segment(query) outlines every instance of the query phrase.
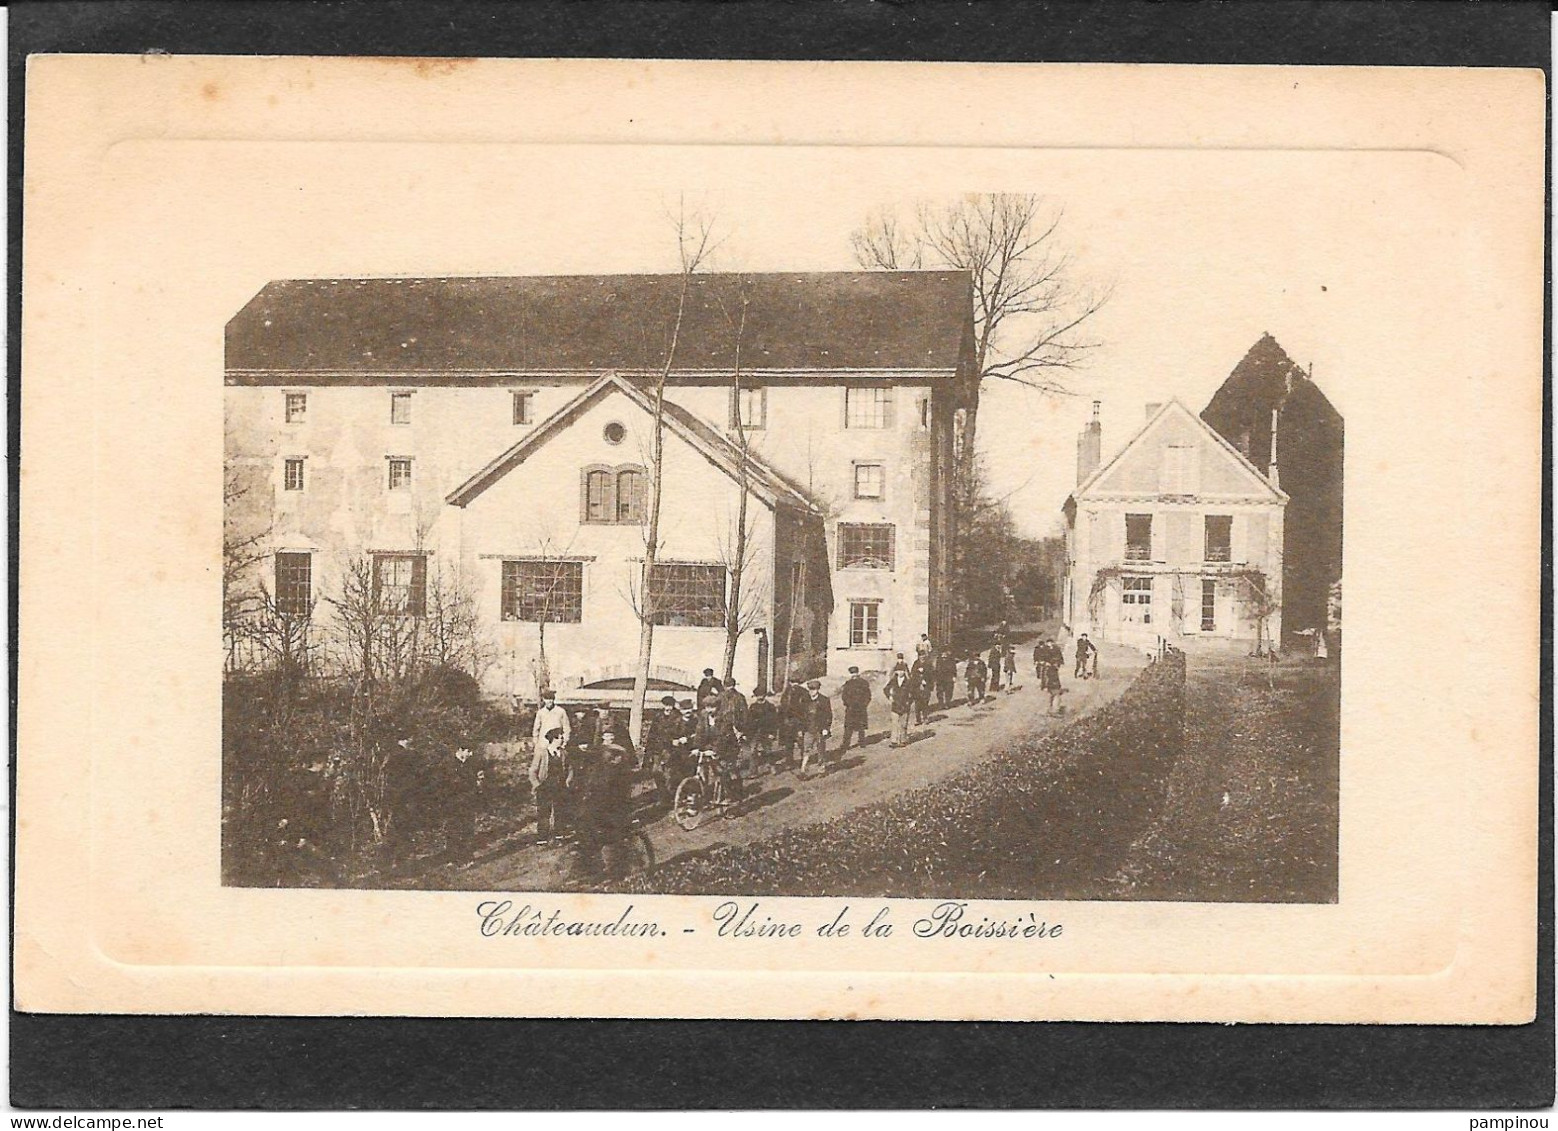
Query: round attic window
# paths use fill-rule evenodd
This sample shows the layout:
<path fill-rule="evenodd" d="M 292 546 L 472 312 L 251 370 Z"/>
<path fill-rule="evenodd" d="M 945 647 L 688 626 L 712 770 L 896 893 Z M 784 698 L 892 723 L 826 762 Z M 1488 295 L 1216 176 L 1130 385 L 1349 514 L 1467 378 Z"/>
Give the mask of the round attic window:
<path fill-rule="evenodd" d="M 606 424 L 603 430 L 603 437 L 609 443 L 615 445 L 621 443 L 625 437 L 626 433 L 625 427 L 620 423 L 615 421 Z"/>

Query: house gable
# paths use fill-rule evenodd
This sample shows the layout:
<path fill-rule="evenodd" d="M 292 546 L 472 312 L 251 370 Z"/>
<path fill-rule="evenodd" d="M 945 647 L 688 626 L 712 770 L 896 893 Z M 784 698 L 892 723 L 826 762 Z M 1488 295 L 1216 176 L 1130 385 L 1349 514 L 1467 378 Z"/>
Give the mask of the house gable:
<path fill-rule="evenodd" d="M 641 440 L 650 433 L 654 406 L 649 397 L 629 380 L 614 374 L 597 379 L 520 441 L 510 447 L 446 496 L 447 503 L 463 508 L 553 440 L 563 439 L 596 407 L 615 397 L 624 402 L 623 408 L 633 419 L 632 435 L 621 443 L 624 460 L 648 467 L 650 459 L 646 443 L 634 443 L 634 436 Z M 741 482 L 741 453 L 737 445 L 685 410 L 666 401 L 663 416 L 668 442 L 682 442 L 734 482 Z M 750 452 L 747 456 L 747 481 L 752 494 L 770 507 L 787 506 L 806 511 L 814 510 L 812 503 L 794 486 Z"/>
<path fill-rule="evenodd" d="M 1227 497 L 1242 496 L 1264 501 L 1285 502 L 1287 498 L 1254 465 L 1198 417 L 1175 399 L 1162 407 L 1122 449 L 1079 488 L 1075 497 L 1080 501 L 1102 497 L 1189 495 L 1204 497 Z M 1171 448 L 1186 450 L 1187 471 L 1180 477 L 1168 466 Z"/>

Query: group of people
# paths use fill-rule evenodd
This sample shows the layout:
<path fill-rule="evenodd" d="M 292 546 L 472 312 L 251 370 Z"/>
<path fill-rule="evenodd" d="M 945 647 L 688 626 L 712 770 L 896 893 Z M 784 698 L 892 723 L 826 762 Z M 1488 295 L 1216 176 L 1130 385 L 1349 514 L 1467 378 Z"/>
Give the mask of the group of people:
<path fill-rule="evenodd" d="M 834 706 L 819 680 L 792 680 L 776 698 L 760 688 L 750 699 L 732 678 L 721 679 L 708 667 L 693 698 L 661 697 L 659 710 L 646 718 L 641 751 L 634 746 L 624 721 L 606 708 L 578 708 L 572 713 L 558 704 L 554 690 L 543 690 L 532 728 L 533 753 L 528 775 L 536 803 L 537 845 L 558 844 L 570 831 L 591 864 L 623 838 L 631 826 L 633 780 L 647 773 L 663 803 L 671 804 L 679 782 L 696 770 L 697 751 L 714 752 L 739 796 L 750 777 L 793 768 L 801 777 L 824 776 L 835 762 L 827 750 L 834 731 Z M 961 675 L 969 705 L 984 703 L 992 694 L 1016 690 L 1017 654 L 1002 624 L 989 651 L 974 650 L 961 659 L 950 650 L 936 650 L 928 635 L 921 635 L 912 662 L 900 652 L 881 690 L 891 713 L 890 748 L 908 745 L 912 726 L 923 725 L 933 711 L 952 708 Z M 867 743 L 868 715 L 875 693 L 858 666 L 851 666 L 838 694 L 844 711 L 837 758 Z M 1057 640 L 1044 639 L 1033 650 L 1038 685 L 1050 694 L 1050 714 L 1061 713 L 1063 651 Z M 1096 672 L 1096 648 L 1083 635 L 1077 642 L 1076 677 Z"/>
<path fill-rule="evenodd" d="M 544 689 L 532 726 L 532 756 L 527 775 L 536 805 L 537 845 L 559 844 L 570 832 L 576 842 L 579 868 L 584 872 L 613 871 L 621 844 L 631 830 L 633 782 L 638 762 L 628 729 L 608 709 L 579 710 L 572 716 L 556 702 L 555 690 Z"/>

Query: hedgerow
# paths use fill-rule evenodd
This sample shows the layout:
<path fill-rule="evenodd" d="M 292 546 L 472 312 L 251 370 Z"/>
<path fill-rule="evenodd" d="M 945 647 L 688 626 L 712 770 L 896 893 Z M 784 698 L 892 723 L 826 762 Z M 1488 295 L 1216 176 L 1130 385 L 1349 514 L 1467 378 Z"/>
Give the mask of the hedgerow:
<path fill-rule="evenodd" d="M 718 849 L 631 879 L 632 890 L 678 894 L 1007 898 L 1042 893 L 1058 898 L 1105 892 L 1105 871 L 1161 805 L 1168 773 L 1180 751 L 1184 732 L 1184 656 L 1173 653 L 1145 670 L 1118 700 L 1058 731 L 1017 744 L 948 779 L 861 808 L 826 823 L 795 829 L 756 844 Z"/>

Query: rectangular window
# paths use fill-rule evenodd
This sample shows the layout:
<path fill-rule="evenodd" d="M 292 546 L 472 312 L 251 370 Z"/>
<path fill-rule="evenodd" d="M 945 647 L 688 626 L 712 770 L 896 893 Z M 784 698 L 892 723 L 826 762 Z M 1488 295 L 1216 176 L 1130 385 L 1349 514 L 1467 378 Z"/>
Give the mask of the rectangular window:
<path fill-rule="evenodd" d="M 891 524 L 841 524 L 838 528 L 838 555 L 839 568 L 894 569 L 895 527 Z"/>
<path fill-rule="evenodd" d="M 850 601 L 850 645 L 856 647 L 874 646 L 880 643 L 880 601 Z"/>
<path fill-rule="evenodd" d="M 512 424 L 517 425 L 530 425 L 533 421 L 533 405 L 534 393 L 527 391 L 514 391 L 512 395 Z"/>
<path fill-rule="evenodd" d="M 761 429 L 766 428 L 766 387 L 741 387 L 733 392 L 732 428 Z"/>
<path fill-rule="evenodd" d="M 283 486 L 285 491 L 303 491 L 305 484 L 305 461 L 302 457 L 286 458 L 284 464 L 284 481 Z"/>
<path fill-rule="evenodd" d="M 307 552 L 282 552 L 275 555 L 275 595 L 277 611 L 284 616 L 305 617 L 310 615 L 312 605 L 311 584 L 311 554 Z"/>
<path fill-rule="evenodd" d="M 1151 607 L 1152 601 L 1152 578 L 1148 576 L 1123 576 L 1122 581 L 1122 620 L 1126 623 L 1148 625 L 1152 623 Z"/>
<path fill-rule="evenodd" d="M 1199 450 L 1191 445 L 1169 445 L 1164 448 L 1164 460 L 1160 481 L 1160 493 L 1172 495 L 1194 495 L 1199 489 Z"/>
<path fill-rule="evenodd" d="M 867 387 L 845 387 L 845 427 L 855 429 L 883 429 L 892 427 L 893 389 L 889 386 L 871 386 Z"/>
<path fill-rule="evenodd" d="M 545 623 L 580 623 L 582 619 L 582 585 L 583 563 L 575 561 L 525 560 L 507 560 L 502 563 L 501 598 L 503 619 Z"/>
<path fill-rule="evenodd" d="M 306 423 L 308 398 L 306 393 L 285 393 L 285 422 L 289 424 Z"/>
<path fill-rule="evenodd" d="M 412 479 L 412 459 L 404 457 L 389 457 L 387 461 L 388 465 L 388 490 L 410 490 Z"/>
<path fill-rule="evenodd" d="M 395 425 L 409 425 L 411 421 L 411 404 L 412 394 L 408 392 L 394 392 L 390 394 L 391 423 Z"/>
<path fill-rule="evenodd" d="M 399 555 L 375 554 L 373 578 L 375 596 L 381 608 L 416 617 L 425 616 L 426 602 L 426 559 L 423 555 L 413 554 Z"/>
<path fill-rule="evenodd" d="M 1126 543 L 1125 556 L 1126 560 L 1152 560 L 1152 514 L 1127 514 L 1125 518 L 1126 524 Z"/>
<path fill-rule="evenodd" d="M 726 568 L 722 565 L 710 565 L 687 563 L 661 562 L 656 564 L 650 578 L 651 602 L 654 624 L 667 626 L 723 627 L 725 623 L 726 591 Z"/>
<path fill-rule="evenodd" d="M 884 496 L 885 478 L 884 465 L 876 463 L 856 463 L 854 470 L 854 494 L 856 499 L 880 499 Z"/>
<path fill-rule="evenodd" d="M 1231 540 L 1232 516 L 1224 515 L 1206 515 L 1205 520 L 1204 549 L 1204 561 L 1225 563 L 1231 561 Z"/>
<path fill-rule="evenodd" d="M 1215 631 L 1216 623 L 1215 607 L 1216 603 L 1216 583 L 1214 579 L 1207 578 L 1202 580 L 1201 620 L 1200 624 L 1201 632 L 1210 633 Z"/>

